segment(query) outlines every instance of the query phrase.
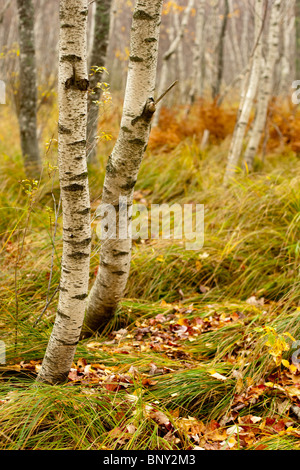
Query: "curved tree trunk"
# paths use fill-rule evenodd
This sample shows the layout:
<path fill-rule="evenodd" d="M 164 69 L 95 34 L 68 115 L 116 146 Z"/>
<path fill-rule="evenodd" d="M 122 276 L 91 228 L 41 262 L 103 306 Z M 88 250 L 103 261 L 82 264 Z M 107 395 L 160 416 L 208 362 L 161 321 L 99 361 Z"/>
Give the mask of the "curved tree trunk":
<path fill-rule="evenodd" d="M 243 147 L 244 139 L 252 108 L 258 85 L 262 58 L 262 35 L 261 35 L 263 19 L 263 8 L 264 4 L 263 0 L 256 0 L 255 7 L 255 38 L 258 38 L 254 55 L 251 59 L 252 61 L 250 76 L 245 78 L 248 82 L 245 87 L 243 94 L 236 124 L 229 152 L 227 165 L 224 177 L 224 184 L 226 185 L 231 177 L 234 176 L 239 162 Z"/>
<path fill-rule="evenodd" d="M 19 121 L 21 145 L 25 169 L 27 176 L 31 178 L 38 178 L 40 174 L 41 166 L 37 133 L 37 94 L 36 71 L 35 46 L 34 33 L 34 8 L 32 0 L 17 0 L 19 23 L 20 70 L 20 77 L 19 94 L 20 100 Z"/>
<path fill-rule="evenodd" d="M 93 67 L 97 67 L 99 68 L 105 66 L 110 24 L 110 11 L 112 0 L 96 0 L 96 8 L 94 22 L 93 44 L 91 54 L 89 67 L 90 71 L 90 89 L 93 91 L 89 93 L 88 100 L 88 112 L 87 135 L 87 144 L 88 158 L 92 161 L 94 161 L 96 156 L 97 140 L 97 131 L 99 111 L 99 103 L 101 95 L 101 89 L 98 85 L 102 79 L 102 75 L 101 71 L 92 72 Z"/>
<path fill-rule="evenodd" d="M 86 59 L 86 46 L 87 0 L 60 0 L 60 27 L 59 82 L 58 86 L 59 106 L 59 149 L 58 160 L 63 216 L 63 251 L 61 268 L 60 293 L 56 318 L 43 362 L 36 380 L 53 384 L 62 382 L 67 378 L 79 339 L 83 321 L 88 288 L 91 235 L 90 216 L 90 206 L 86 154 L 87 91 L 88 87 Z"/>
<path fill-rule="evenodd" d="M 260 88 L 258 98 L 257 111 L 251 134 L 251 137 L 246 150 L 244 158 L 245 162 L 250 170 L 253 168 L 253 162 L 259 146 L 266 123 L 269 104 L 272 92 L 273 80 L 275 66 L 278 55 L 280 24 L 281 6 L 282 0 L 275 0 L 272 7 L 269 31 L 268 49 L 265 66 L 262 68 Z"/>
<path fill-rule="evenodd" d="M 161 19 L 162 0 L 137 0 L 134 12 L 132 25 L 128 76 L 120 130 L 118 138 L 112 153 L 108 160 L 102 198 L 102 209 L 108 204 L 116 208 L 117 228 L 118 226 L 120 210 L 119 202 L 121 196 L 127 207 L 126 224 L 130 225 L 133 194 L 139 168 L 148 142 L 152 116 L 155 110 L 153 99 L 155 87 L 158 49 L 159 30 Z M 129 274 L 132 242 L 130 236 L 127 231 L 124 239 L 118 232 L 115 239 L 107 239 L 102 242 L 100 256 L 100 267 L 93 287 L 89 296 L 84 328 L 84 334 L 103 328 L 112 317 L 124 292 Z"/>

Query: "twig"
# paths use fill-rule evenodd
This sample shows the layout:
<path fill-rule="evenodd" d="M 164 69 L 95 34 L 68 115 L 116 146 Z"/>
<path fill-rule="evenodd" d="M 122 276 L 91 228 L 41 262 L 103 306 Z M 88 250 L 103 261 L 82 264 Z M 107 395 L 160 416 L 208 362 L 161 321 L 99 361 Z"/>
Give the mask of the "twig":
<path fill-rule="evenodd" d="M 168 87 L 166 91 L 162 93 L 160 97 L 156 100 L 154 104 L 157 105 L 165 96 L 178 82 L 178 80 L 175 81 Z"/>
<path fill-rule="evenodd" d="M 47 309 L 50 304 L 58 291 L 60 287 L 60 283 L 56 288 L 49 300 L 47 302 L 44 308 L 39 316 L 33 325 L 35 327 L 38 323 Z"/>

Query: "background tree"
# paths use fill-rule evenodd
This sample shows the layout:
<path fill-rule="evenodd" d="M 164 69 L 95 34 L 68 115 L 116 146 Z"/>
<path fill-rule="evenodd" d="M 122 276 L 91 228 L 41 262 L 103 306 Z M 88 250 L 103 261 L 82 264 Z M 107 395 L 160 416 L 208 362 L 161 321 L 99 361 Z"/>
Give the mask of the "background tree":
<path fill-rule="evenodd" d="M 19 121 L 21 145 L 25 169 L 28 177 L 37 178 L 40 173 L 41 165 L 38 140 L 37 135 L 37 93 L 36 70 L 35 48 L 34 29 L 34 8 L 32 0 L 17 0 L 19 24 L 19 39 L 20 55 L 19 59 L 20 67 L 19 92 L 19 101 L 20 105 L 19 114 Z"/>
<path fill-rule="evenodd" d="M 224 71 L 224 53 L 225 39 L 229 10 L 229 5 L 228 0 L 223 0 L 225 1 L 224 6 L 225 4 L 224 12 L 222 20 L 221 28 L 219 36 L 219 40 L 217 45 L 216 54 L 216 66 L 217 64 L 216 70 L 215 81 L 213 86 L 212 91 L 213 98 L 215 98 L 219 95 Z"/>
<path fill-rule="evenodd" d="M 274 81 L 275 64 L 279 54 L 278 53 L 280 25 L 280 21 L 282 1 L 280 0 L 274 0 L 272 7 L 267 46 L 266 58 L 263 62 L 261 70 L 261 77 L 256 109 L 256 114 L 249 142 L 244 157 L 245 162 L 250 170 L 253 168 L 254 158 L 258 150 L 262 135 L 266 125 L 269 104 L 273 89 Z"/>
<path fill-rule="evenodd" d="M 239 111 L 235 128 L 228 156 L 228 160 L 224 178 L 224 184 L 227 184 L 230 178 L 234 175 L 242 152 L 244 139 L 254 100 L 257 90 L 261 67 L 262 55 L 262 35 L 264 4 L 264 0 L 256 0 L 255 5 L 255 36 L 256 40 L 254 53 L 250 60 L 251 64 L 249 72 L 245 75 Z"/>
<path fill-rule="evenodd" d="M 203 91 L 203 63 L 205 47 L 205 33 L 204 35 L 205 27 L 205 0 L 198 0 L 196 7 L 196 22 L 195 41 L 193 51 L 193 61 L 191 83 L 190 91 L 189 96 L 189 105 L 193 104 L 197 96 L 201 96 Z"/>
<path fill-rule="evenodd" d="M 150 2 L 143 0 L 137 0 L 134 11 L 131 32 L 129 67 L 122 117 L 119 135 L 107 165 L 102 197 L 102 204 L 109 204 L 116 207 L 117 213 L 116 227 L 119 225 L 118 214 L 120 197 L 125 198 L 127 207 L 127 226 L 130 224 L 134 189 L 140 165 L 147 145 L 150 132 L 151 121 L 155 108 L 153 100 L 155 87 L 158 52 L 159 29 L 161 20 L 162 0 L 154 0 Z M 101 243 L 100 265 L 95 282 L 89 296 L 85 321 L 84 332 L 95 331 L 105 326 L 112 317 L 125 290 L 130 268 L 132 241 L 129 235 L 122 240 L 117 232 L 115 239 L 107 239 Z"/>
<path fill-rule="evenodd" d="M 295 9 L 296 29 L 296 52 L 295 59 L 296 77 L 299 81 L 300 73 L 300 0 L 296 0 L 295 5 Z"/>
<path fill-rule="evenodd" d="M 59 123 L 58 127 L 59 141 L 58 161 L 63 215 L 63 252 L 61 266 L 60 292 L 56 318 L 42 365 L 36 380 L 53 384 L 62 382 L 67 378 L 73 359 L 81 331 L 88 288 L 90 251 L 91 240 L 90 207 L 86 153 L 87 101 L 87 95 L 88 83 L 86 62 L 87 58 L 86 29 L 88 8 L 87 0 L 61 0 L 60 5 L 59 83 L 58 89 L 59 101 Z"/>
<path fill-rule="evenodd" d="M 90 92 L 88 98 L 88 122 L 87 126 L 88 158 L 95 160 L 97 141 L 97 132 L 99 109 L 99 103 L 101 95 L 102 67 L 106 66 L 106 58 L 109 34 L 110 18 L 110 12 L 112 0 L 96 0 L 96 8 L 94 18 L 94 22 L 93 41 L 89 66 L 90 76 Z"/>
<path fill-rule="evenodd" d="M 188 3 L 184 11 L 180 25 L 176 32 L 174 40 L 170 45 L 167 51 L 164 53 L 163 58 L 160 79 L 159 88 L 159 95 L 161 95 L 166 89 L 168 85 L 169 71 L 169 62 L 170 58 L 174 55 L 178 47 L 184 36 L 185 32 L 188 22 L 190 13 L 192 8 L 194 4 L 194 0 L 188 0 Z M 153 120 L 153 126 L 156 127 L 159 122 L 159 118 L 162 105 L 162 101 L 161 100 L 157 107 L 154 119 Z"/>

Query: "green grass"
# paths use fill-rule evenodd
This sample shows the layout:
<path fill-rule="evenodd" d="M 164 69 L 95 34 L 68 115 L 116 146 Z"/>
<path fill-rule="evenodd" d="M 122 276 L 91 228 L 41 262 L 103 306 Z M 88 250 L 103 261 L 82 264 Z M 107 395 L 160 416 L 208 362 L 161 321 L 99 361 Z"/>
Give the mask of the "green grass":
<path fill-rule="evenodd" d="M 145 413 L 145 405 L 153 403 L 173 420 L 175 411 L 179 409 L 182 416 L 193 416 L 205 421 L 222 418 L 230 407 L 238 383 L 232 374 L 236 370 L 242 372 L 244 381 L 249 377 L 256 382 L 263 380 L 274 370 L 274 363 L 265 345 L 265 338 L 253 328 L 267 325 L 275 327 L 278 333 L 288 332 L 298 340 L 300 332 L 299 321 L 300 189 L 299 162 L 294 155 L 268 155 L 264 169 L 257 161 L 258 171 L 252 175 L 237 174 L 230 187 L 224 190 L 221 183 L 229 141 L 200 153 L 195 141 L 187 140 L 169 153 L 147 151 L 138 179 L 137 192 L 144 194 L 148 203 L 197 203 L 205 205 L 205 242 L 202 251 L 186 251 L 182 243 L 165 241 L 134 243 L 131 270 L 125 297 L 104 333 L 93 338 L 100 346 L 94 349 L 88 348 L 89 340 L 78 343 L 75 361 L 82 356 L 89 362 L 97 362 L 109 367 L 117 366 L 120 373 L 126 373 L 133 365 L 141 374 L 147 374 L 151 363 L 171 369 L 168 373 L 154 377 L 156 385 L 147 389 L 138 378 L 126 392 L 110 393 L 101 388 L 64 385 L 52 387 L 36 385 L 33 377 L 5 371 L 0 380 L 0 449 L 165 449 L 188 448 L 191 444 L 187 435 L 178 433 L 179 442 L 170 442 L 165 438 L 156 422 Z M 42 180 L 32 205 L 20 182 L 25 178 L 19 150 L 7 130 L 8 145 L 0 144 L 4 156 L 1 160 L 0 203 L 1 207 L 0 228 L 1 247 L 0 294 L 0 336 L 7 345 L 7 357 L 9 364 L 43 358 L 55 316 L 57 301 L 56 295 L 39 323 L 35 323 L 59 282 L 62 241 L 61 216 L 57 223 L 57 233 L 53 252 L 54 215 L 53 197 L 58 204 L 59 190 L 57 174 L 49 173 L 47 162 L 56 165 L 56 146 L 52 147 L 45 158 L 45 167 Z M 201 334 L 192 341 L 182 341 L 185 358 L 153 351 L 122 353 L 104 346 L 111 332 L 120 328 L 135 329 L 135 323 L 172 311 L 174 306 L 187 308 L 191 303 L 194 309 L 185 314 L 187 319 L 239 312 L 241 320 Z M 94 210 L 101 196 L 106 161 L 113 142 L 105 144 L 99 156 L 99 165 L 90 168 L 91 201 Z M 269 449 L 297 449 L 296 437 L 284 435 L 265 439 L 264 444 Z M 242 413 L 256 412 L 263 417 L 275 412 L 275 397 L 261 396 L 255 407 L 247 407 Z M 98 262 L 99 242 L 94 232 L 89 286 L 93 283 Z M 250 306 L 245 300 L 254 295 L 266 299 L 263 307 Z M 17 271 L 17 290 L 14 279 L 16 264 L 25 233 L 23 252 Z M 223 382 L 211 376 L 211 369 L 229 378 Z M 52 254 L 54 262 L 50 292 L 48 286 Z M 138 398 L 134 404 L 127 396 L 134 393 Z M 201 285 L 209 290 L 201 294 Z M 131 434 L 125 428 L 133 425 Z M 18 313 L 16 309 L 16 292 L 18 300 Z M 162 300 L 173 305 L 161 304 Z M 284 356 L 289 358 L 291 351 Z"/>

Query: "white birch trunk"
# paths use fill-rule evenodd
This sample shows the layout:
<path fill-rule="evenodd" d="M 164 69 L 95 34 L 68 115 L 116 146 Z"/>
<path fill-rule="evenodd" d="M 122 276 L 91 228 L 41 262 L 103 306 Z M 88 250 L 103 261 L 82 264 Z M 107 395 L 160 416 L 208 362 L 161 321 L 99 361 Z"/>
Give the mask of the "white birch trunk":
<path fill-rule="evenodd" d="M 244 139 L 254 100 L 257 90 L 261 64 L 262 54 L 262 38 L 261 31 L 263 18 L 264 4 L 263 0 L 256 0 L 255 5 L 255 17 L 256 21 L 255 28 L 255 37 L 257 42 L 255 51 L 252 60 L 252 65 L 249 78 L 248 84 L 245 88 L 245 93 L 241 98 L 241 104 L 229 152 L 227 165 L 224 177 L 224 184 L 226 185 L 231 177 L 235 174 L 242 151 Z"/>
<path fill-rule="evenodd" d="M 153 98 L 155 89 L 159 33 L 163 0 L 137 0 L 133 16 L 131 32 L 129 67 L 121 124 L 119 135 L 107 165 L 102 197 L 102 208 L 106 203 L 115 207 L 118 227 L 119 219 L 119 203 L 120 197 L 126 198 L 127 208 L 127 224 L 130 224 L 134 188 L 140 166 L 149 138 L 152 117 L 155 110 Z M 100 265 L 95 282 L 89 296 L 84 328 L 85 336 L 104 327 L 112 317 L 117 307 L 119 300 L 123 297 L 129 273 L 130 266 L 132 241 L 128 233 L 124 240 L 117 231 L 116 237 L 102 241 L 100 255 Z"/>
<path fill-rule="evenodd" d="M 272 6 L 268 40 L 268 49 L 265 64 L 262 68 L 256 115 L 251 134 L 251 137 L 246 150 L 244 157 L 245 162 L 250 170 L 253 168 L 253 162 L 259 146 L 266 123 L 269 103 L 272 93 L 273 79 L 276 61 L 278 57 L 281 7 L 282 0 L 275 0 Z"/>
<path fill-rule="evenodd" d="M 180 27 L 173 42 L 163 56 L 163 60 L 158 95 L 159 96 L 165 91 L 170 83 L 168 83 L 169 73 L 169 61 L 172 56 L 176 52 L 180 42 L 183 38 L 188 22 L 190 13 L 192 8 L 194 4 L 194 0 L 189 0 L 187 6 L 184 11 Z M 157 106 L 157 107 L 153 121 L 153 125 L 154 127 L 158 126 L 161 108 L 162 106 L 162 101 L 160 101 Z"/>
<path fill-rule="evenodd" d="M 63 214 L 63 251 L 61 269 L 60 292 L 56 318 L 42 365 L 36 380 L 53 384 L 63 382 L 67 378 L 79 339 L 83 322 L 88 288 L 91 237 L 90 214 L 90 204 L 86 156 L 87 93 L 88 86 L 86 56 L 87 41 L 86 34 L 87 15 L 88 9 L 87 4 L 88 0 L 60 0 L 60 20 L 59 77 L 58 89 L 59 103 L 59 122 L 58 126 L 59 140 L 58 162 Z"/>

